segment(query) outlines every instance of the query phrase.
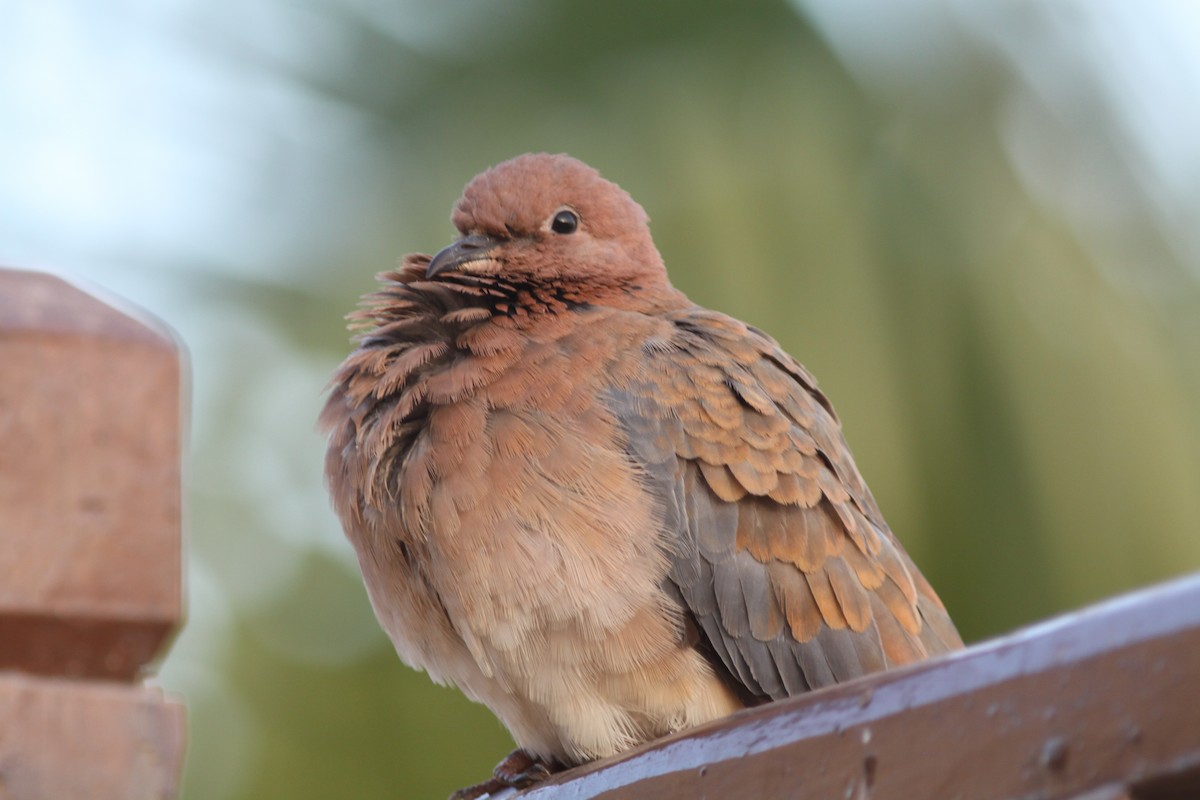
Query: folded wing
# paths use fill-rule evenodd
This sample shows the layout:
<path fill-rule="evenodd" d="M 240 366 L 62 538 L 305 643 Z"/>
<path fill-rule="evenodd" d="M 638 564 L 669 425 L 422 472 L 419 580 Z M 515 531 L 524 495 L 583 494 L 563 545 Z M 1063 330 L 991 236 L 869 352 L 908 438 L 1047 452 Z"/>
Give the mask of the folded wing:
<path fill-rule="evenodd" d="M 608 394 L 607 401 L 626 432 L 629 453 L 663 512 L 673 551 L 667 590 L 684 606 L 699 635 L 697 645 L 749 704 L 781 698 L 960 647 L 962 642 L 939 599 L 888 528 L 854 464 L 834 412 L 805 369 L 764 334 L 724 315 L 695 308 L 674 315 L 674 336 L 643 347 L 646 369 Z"/>

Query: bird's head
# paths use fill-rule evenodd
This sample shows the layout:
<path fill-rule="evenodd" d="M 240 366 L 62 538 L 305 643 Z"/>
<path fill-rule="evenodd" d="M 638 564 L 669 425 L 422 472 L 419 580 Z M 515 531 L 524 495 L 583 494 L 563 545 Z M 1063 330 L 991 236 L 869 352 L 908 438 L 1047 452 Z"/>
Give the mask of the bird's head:
<path fill-rule="evenodd" d="M 454 208 L 452 221 L 462 237 L 433 256 L 426 269 L 427 279 L 456 275 L 486 276 L 517 284 L 580 286 L 634 292 L 670 289 L 663 264 L 650 236 L 647 214 L 627 193 L 582 162 L 565 155 L 525 154 L 495 166 L 472 179 Z"/>

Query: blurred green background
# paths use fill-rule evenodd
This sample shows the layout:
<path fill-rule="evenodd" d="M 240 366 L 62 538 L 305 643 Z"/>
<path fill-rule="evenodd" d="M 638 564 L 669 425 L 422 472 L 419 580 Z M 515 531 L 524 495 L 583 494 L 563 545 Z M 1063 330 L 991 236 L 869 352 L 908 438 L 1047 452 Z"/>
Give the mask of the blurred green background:
<path fill-rule="evenodd" d="M 349 348 L 342 316 L 405 251 L 435 251 L 453 238 L 447 214 L 466 180 L 486 166 L 524 151 L 567 151 L 599 168 L 642 202 L 675 282 L 695 299 L 764 327 L 813 370 L 838 408 L 861 467 L 893 526 L 940 592 L 969 641 L 1200 567 L 1200 12 L 1190 3 L 1059 2 L 554 2 L 547 0 L 257 0 L 253 2 L 9 0 L 0 14 L 0 263 L 58 268 L 101 284 L 156 312 L 180 331 L 193 356 L 193 419 L 187 481 L 189 623 L 162 667 L 161 682 L 188 700 L 191 732 L 185 799 L 432 798 L 485 776 L 511 742 L 489 713 L 401 665 L 373 620 L 352 556 L 325 502 L 315 421 L 326 377 Z"/>

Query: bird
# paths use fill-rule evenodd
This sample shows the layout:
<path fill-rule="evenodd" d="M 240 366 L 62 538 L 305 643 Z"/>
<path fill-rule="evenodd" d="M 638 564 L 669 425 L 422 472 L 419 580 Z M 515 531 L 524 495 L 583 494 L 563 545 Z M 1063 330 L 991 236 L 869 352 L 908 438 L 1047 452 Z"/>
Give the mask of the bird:
<path fill-rule="evenodd" d="M 458 238 L 434 255 L 408 254 L 349 315 L 356 345 L 334 373 L 318 423 L 328 440 L 324 469 L 333 507 L 353 547 L 374 612 L 402 661 L 491 708 L 519 745 L 487 781 L 452 795 L 460 800 L 535 782 L 557 772 L 738 711 L 958 649 L 963 642 L 938 596 L 893 534 L 856 466 L 832 406 L 810 373 L 763 330 L 694 303 L 671 284 L 642 206 L 595 169 L 565 154 L 535 153 L 501 162 L 471 179 L 451 212 Z"/>

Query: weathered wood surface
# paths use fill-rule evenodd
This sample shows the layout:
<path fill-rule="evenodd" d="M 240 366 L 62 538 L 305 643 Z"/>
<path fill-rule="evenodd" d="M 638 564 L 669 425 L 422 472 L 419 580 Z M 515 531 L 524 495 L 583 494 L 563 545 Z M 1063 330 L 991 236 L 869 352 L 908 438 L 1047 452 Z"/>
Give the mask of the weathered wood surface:
<path fill-rule="evenodd" d="M 157 800 L 176 797 L 184 747 L 184 708 L 167 700 L 158 688 L 120 683 L 38 677 L 11 673 L 0 676 L 0 798 L 7 800 Z"/>
<path fill-rule="evenodd" d="M 1197 575 L 1107 602 L 925 664 L 873 676 L 785 702 L 748 711 L 706 727 L 654 743 L 621 758 L 580 768 L 520 795 L 528 800 L 750 798 L 881 800 L 964 799 L 1181 800 L 1200 797 L 1200 579 Z"/>
<path fill-rule="evenodd" d="M 156 654 L 180 617 L 180 543 L 181 383 L 179 350 L 170 336 L 49 274 L 0 269 L 0 668 L 38 673 L 130 679 Z"/>
<path fill-rule="evenodd" d="M 0 269 L 0 797 L 4 800 L 72 800 L 76 798 L 168 798 L 176 795 L 183 750 L 183 709 L 156 689 L 140 685 L 144 669 L 162 650 L 181 618 L 181 542 L 182 358 L 175 341 L 165 327 L 98 298 L 51 274 Z"/>

